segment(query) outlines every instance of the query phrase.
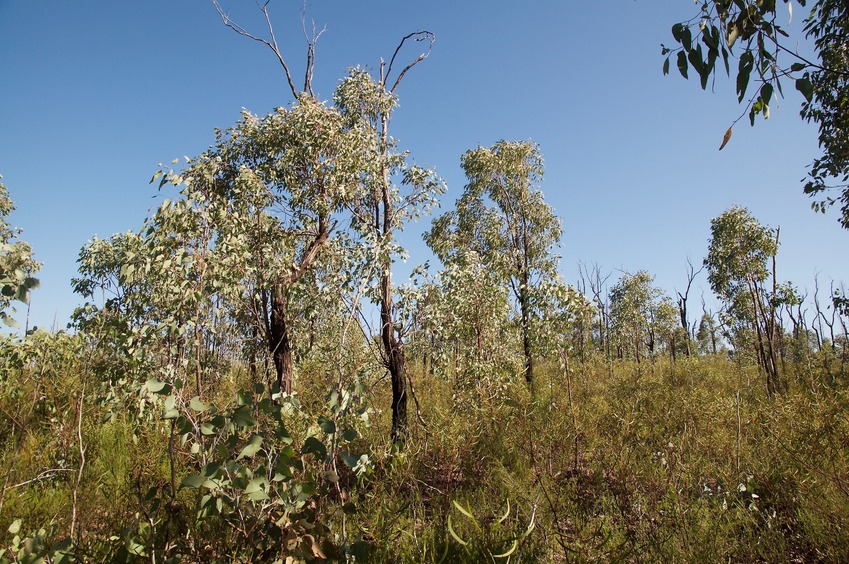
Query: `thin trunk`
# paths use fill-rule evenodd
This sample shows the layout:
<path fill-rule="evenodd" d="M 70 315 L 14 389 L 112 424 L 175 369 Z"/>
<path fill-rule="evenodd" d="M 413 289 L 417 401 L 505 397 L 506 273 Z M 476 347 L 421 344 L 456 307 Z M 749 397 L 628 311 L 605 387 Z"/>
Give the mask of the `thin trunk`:
<path fill-rule="evenodd" d="M 573 471 L 577 471 L 579 463 L 579 446 L 580 434 L 578 428 L 577 418 L 573 399 L 572 382 L 572 378 L 567 351 L 564 348 L 561 352 L 562 363 L 567 379 L 567 392 L 574 436 Z"/>
<path fill-rule="evenodd" d="M 387 370 L 389 370 L 392 388 L 392 441 L 398 443 L 403 442 L 406 433 L 407 422 L 406 366 L 402 343 L 396 338 L 394 321 L 392 317 L 392 300 L 391 261 L 386 257 L 382 262 L 379 282 L 381 291 L 380 302 L 381 334 Z M 391 238 L 393 227 L 394 206 L 390 194 L 390 184 L 389 169 L 384 158 L 379 198 L 375 203 L 375 227 L 380 240 L 387 241 Z M 381 154 L 385 157 L 388 152 L 388 114 L 383 114 L 380 119 L 381 133 Z"/>
<path fill-rule="evenodd" d="M 775 367 L 774 359 L 772 355 L 772 344 L 769 335 L 769 321 L 763 309 L 759 295 L 759 291 L 756 283 L 750 280 L 748 283 L 753 305 L 753 324 L 756 335 L 756 351 L 761 368 L 765 371 L 767 379 L 767 392 L 771 398 L 778 390 L 777 374 Z M 761 319 L 763 319 L 765 327 L 762 328 Z M 767 344 L 765 347 L 765 340 Z"/>
<path fill-rule="evenodd" d="M 406 371 L 404 354 L 401 344 L 395 336 L 394 325 L 391 315 L 392 302 L 389 266 L 386 264 L 383 269 L 380 280 L 381 290 L 380 316 L 381 320 L 381 335 L 385 356 L 386 367 L 390 374 L 392 389 L 392 442 L 402 442 L 406 433 L 407 423 Z"/>
<path fill-rule="evenodd" d="M 270 331 L 270 351 L 272 355 L 275 367 L 279 391 L 289 394 L 293 392 L 294 370 L 288 324 L 286 315 L 287 309 L 285 290 L 281 284 L 274 289 L 272 300 Z"/>
<path fill-rule="evenodd" d="M 529 298 L 527 290 L 527 281 L 524 280 L 519 292 L 521 316 L 521 325 L 523 340 L 523 348 L 525 359 L 525 375 L 526 381 L 529 385 L 533 384 L 534 377 L 533 373 L 534 365 L 531 352 L 530 331 L 529 322 L 530 324 L 530 309 Z"/>

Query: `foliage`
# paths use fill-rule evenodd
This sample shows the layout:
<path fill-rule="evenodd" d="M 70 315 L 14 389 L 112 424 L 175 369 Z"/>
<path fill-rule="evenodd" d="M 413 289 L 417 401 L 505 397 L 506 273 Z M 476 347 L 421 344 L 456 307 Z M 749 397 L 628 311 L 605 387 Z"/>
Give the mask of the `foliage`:
<path fill-rule="evenodd" d="M 793 38 L 781 22 L 785 6 L 791 22 L 793 18 L 794 1 L 730 0 L 698 0 L 699 13 L 688 21 L 677 23 L 671 28 L 676 47 L 661 46 L 665 57 L 663 73 L 669 73 L 671 55 L 676 53 L 676 66 L 683 77 L 687 79 L 689 67 L 698 73 L 703 90 L 713 80 L 718 60 L 723 62 L 726 74 L 730 75 L 735 46 L 740 47 L 735 81 L 738 101 L 747 100 L 747 109 L 752 125 L 759 114 L 768 119 L 772 99 L 783 96 L 782 81 L 793 80 L 796 88 L 803 96 L 801 117 L 818 125 L 822 155 L 812 162 L 804 188 L 805 193 L 819 199 L 812 204 L 814 209 L 822 211 L 835 204 L 840 206 L 840 224 L 849 229 L 849 151 L 843 132 L 849 119 L 844 102 L 849 91 L 847 80 L 849 60 L 845 47 L 848 39 L 849 6 L 838 0 L 814 0 L 804 26 L 804 36 L 812 41 L 816 59 L 812 60 L 798 47 L 801 37 Z M 756 92 L 746 98 L 753 75 L 758 85 Z M 729 128 L 722 143 L 723 148 L 730 138 L 733 129 Z M 797 4 L 805 8 L 807 0 L 798 0 Z"/>
<path fill-rule="evenodd" d="M 14 209 L 14 205 L 4 184 L 0 181 L 0 321 L 9 326 L 15 327 L 18 323 L 9 315 L 16 310 L 10 308 L 10 304 L 14 301 L 28 303 L 30 291 L 39 285 L 38 280 L 31 276 L 41 267 L 32 257 L 31 247 L 26 242 L 19 240 L 20 230 L 11 227 L 7 220 L 9 215 Z"/>
<path fill-rule="evenodd" d="M 392 280 L 392 264 L 396 257 L 405 257 L 405 252 L 397 241 L 397 235 L 407 223 L 429 212 L 437 202 L 437 196 L 444 192 L 444 184 L 433 171 L 409 162 L 409 153 L 399 151 L 396 142 L 389 134 L 392 111 L 397 104 L 395 91 L 408 70 L 428 56 L 429 48 L 399 73 L 392 87 L 388 87 L 395 58 L 407 40 L 427 41 L 430 46 L 435 38 L 429 32 L 419 31 L 404 37 L 395 52 L 387 69 L 382 61 L 377 80 L 361 68 L 353 68 L 339 86 L 333 99 L 342 113 L 354 126 L 362 129 L 369 142 L 371 166 L 361 171 L 361 192 L 350 207 L 352 229 L 362 243 L 363 252 L 357 257 L 359 265 L 358 277 L 368 282 L 365 293 L 379 311 L 379 353 L 382 363 L 389 374 L 392 391 L 391 409 L 393 414 L 392 437 L 397 442 L 403 441 L 407 425 L 407 375 L 404 337 L 394 305 L 395 291 Z"/>
<path fill-rule="evenodd" d="M 740 293 L 748 290 L 752 284 L 762 285 L 769 277 L 769 261 L 777 251 L 777 241 L 773 231 L 763 226 L 744 208 L 733 206 L 711 222 L 711 237 L 708 255 L 704 262 L 708 269 L 710 286 L 718 296 L 725 300 L 731 300 Z"/>
<path fill-rule="evenodd" d="M 405 311 L 412 337 L 408 350 L 413 357 L 429 358 L 431 374 L 452 378 L 460 386 L 484 384 L 484 380 L 496 379 L 518 371 L 517 347 L 518 337 L 510 318 L 511 310 L 509 306 L 507 288 L 501 286 L 474 251 L 468 251 L 463 265 L 451 261 L 431 280 L 401 288 L 400 303 L 412 308 L 409 312 Z"/>
<path fill-rule="evenodd" d="M 525 356 L 525 375 L 529 383 L 533 381 L 532 342 L 545 298 L 539 291 L 547 282 L 556 279 L 557 257 L 551 250 L 559 243 L 561 233 L 560 222 L 550 206 L 544 202 L 542 192 L 533 186 L 541 180 L 544 165 L 538 147 L 532 143 L 500 141 L 491 148 L 480 147 L 466 152 L 460 161 L 469 181 L 454 210 L 434 220 L 432 230 L 425 236 L 429 245 L 444 263 L 456 262 L 463 267 L 471 249 L 497 280 L 509 288 L 517 306 Z"/>
<path fill-rule="evenodd" d="M 653 277 L 643 270 L 633 275 L 626 273 L 610 290 L 610 307 L 611 329 L 620 357 L 631 357 L 638 360 L 643 356 L 654 356 L 663 350 L 674 354 L 674 339 L 677 326 L 677 310 L 672 300 L 659 289 L 652 286 Z"/>
<path fill-rule="evenodd" d="M 710 356 L 639 365 L 627 360 L 607 364 L 577 360 L 573 346 L 581 296 L 563 287 L 559 307 L 545 316 L 560 329 L 569 364 L 540 363 L 534 400 L 521 382 L 507 383 L 505 393 L 466 403 L 457 417 L 454 383 L 414 367 L 422 422 L 412 427 L 403 451 L 388 447 L 389 413 L 370 410 L 389 394 L 364 372 L 342 387 L 315 374 L 305 380 L 301 394 L 277 399 L 235 364 L 202 378 L 216 386 L 198 397 L 190 384 L 192 372 L 178 367 L 124 388 L 100 379 L 97 350 L 104 341 L 85 335 L 34 333 L 24 341 L 3 341 L 0 389 L 1 461 L 6 476 L 0 511 L 0 559 L 23 560 L 29 557 L 130 561 L 137 558 L 190 561 L 355 557 L 371 561 L 478 561 L 506 553 L 526 561 L 626 558 L 634 553 L 651 560 L 724 560 L 837 559 L 849 549 L 846 481 L 849 469 L 842 438 L 846 432 L 847 393 L 818 360 L 832 349 L 812 352 L 814 363 L 789 364 L 788 371 L 812 383 L 768 400 L 753 367 Z M 70 535 L 76 494 L 76 533 Z"/>
<path fill-rule="evenodd" d="M 776 351 L 780 333 L 777 321 L 776 311 L 781 304 L 782 296 L 778 291 L 777 281 L 773 280 L 772 288 L 767 290 L 765 283 L 770 277 L 769 261 L 775 271 L 775 257 L 778 247 L 778 233 L 763 226 L 744 208 L 734 206 L 711 221 L 711 237 L 708 254 L 705 260 L 711 287 L 725 304 L 725 325 L 731 329 L 729 334 L 738 350 L 753 349 L 759 365 L 765 372 L 767 388 L 771 395 L 782 388 Z M 791 298 L 791 294 L 784 292 L 784 299 Z"/>

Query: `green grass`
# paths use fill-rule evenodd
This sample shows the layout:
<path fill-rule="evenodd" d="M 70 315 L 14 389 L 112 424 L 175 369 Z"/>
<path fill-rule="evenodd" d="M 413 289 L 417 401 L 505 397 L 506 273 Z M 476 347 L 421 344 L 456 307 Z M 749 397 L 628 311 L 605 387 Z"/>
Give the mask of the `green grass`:
<path fill-rule="evenodd" d="M 466 562 L 521 560 L 525 562 L 626 561 L 842 561 L 849 556 L 849 396 L 842 381 L 824 375 L 789 371 L 790 390 L 769 399 L 757 370 L 722 359 L 695 358 L 682 360 L 616 364 L 572 362 L 572 403 L 565 375 L 553 364 L 542 364 L 532 394 L 522 380 L 495 376 L 459 384 L 411 370 L 422 419 L 411 400 L 409 437 L 400 452 L 389 444 L 389 388 L 376 371 L 367 383 L 371 425 L 360 424 L 356 448 L 370 454 L 374 469 L 362 480 L 340 470 L 339 483 L 327 482 L 317 512 L 338 546 L 369 561 Z M 14 535 L 5 531 L 20 518 L 20 537 L 44 528 L 49 542 L 59 542 L 70 534 L 74 489 L 77 493 L 76 542 L 79 556 L 92 560 L 119 560 L 130 539 L 150 539 L 162 554 L 190 561 L 249 559 L 248 553 L 223 553 L 234 532 L 213 521 L 195 522 L 196 495 L 185 488 L 172 498 L 167 422 L 119 415 L 105 422 L 105 407 L 97 402 L 97 375 L 80 362 L 53 359 L 54 365 L 31 364 L 7 372 L 0 395 L 3 473 L 9 473 L 0 520 L 0 547 L 11 547 Z M 320 416 L 333 378 L 313 368 L 299 374 L 305 413 L 288 423 L 294 436 L 308 432 L 311 415 Z M 209 385 L 209 401 L 223 406 L 250 383 L 247 371 L 238 369 Z M 176 484 L 197 467 L 189 447 L 177 445 L 174 462 Z M 77 487 L 80 459 L 78 430 L 82 432 L 86 461 Z M 84 381 L 87 390 L 80 422 L 78 407 Z M 41 475 L 37 481 L 11 488 Z"/>

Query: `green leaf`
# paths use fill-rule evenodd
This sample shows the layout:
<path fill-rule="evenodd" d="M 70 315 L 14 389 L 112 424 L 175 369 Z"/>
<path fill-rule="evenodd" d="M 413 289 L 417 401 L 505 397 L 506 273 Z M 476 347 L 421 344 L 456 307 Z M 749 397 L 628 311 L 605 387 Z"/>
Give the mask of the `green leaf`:
<path fill-rule="evenodd" d="M 166 394 L 170 392 L 170 385 L 155 378 L 150 378 L 152 379 L 147 380 L 144 387 L 152 393 L 157 394 Z"/>
<path fill-rule="evenodd" d="M 181 483 L 181 486 L 196 489 L 200 487 L 204 480 L 200 475 L 193 474 L 184 478 Z"/>
<path fill-rule="evenodd" d="M 668 75 L 670 67 L 670 61 L 669 57 L 666 57 L 663 64 L 663 75 Z"/>
<path fill-rule="evenodd" d="M 262 446 L 263 438 L 259 435 L 253 435 L 250 439 L 248 443 L 241 451 L 237 458 L 239 460 L 252 457 L 260 450 Z"/>
<path fill-rule="evenodd" d="M 803 70 L 807 67 L 804 63 L 798 62 L 791 65 L 790 70 L 792 72 L 798 72 Z"/>
<path fill-rule="evenodd" d="M 327 451 L 325 445 L 315 437 L 309 437 L 305 440 L 301 450 L 301 454 L 312 454 L 321 460 L 324 460 L 327 456 Z"/>
<path fill-rule="evenodd" d="M 809 104 L 812 100 L 814 92 L 814 88 L 810 81 L 808 76 L 797 79 L 795 82 L 795 86 L 798 91 L 803 94 L 803 95 Z"/>
<path fill-rule="evenodd" d="M 682 76 L 686 79 L 688 78 L 688 67 L 687 56 L 684 51 L 679 51 L 677 57 L 677 66 L 679 71 Z"/>
<path fill-rule="evenodd" d="M 690 64 L 697 72 L 701 76 L 703 73 L 705 65 L 704 64 L 701 51 L 701 44 L 696 49 L 690 50 L 688 54 L 688 60 Z"/>
<path fill-rule="evenodd" d="M 242 427 L 253 427 L 256 423 L 251 413 L 251 406 L 244 405 L 234 409 L 232 416 L 232 420 L 235 425 Z"/>
<path fill-rule="evenodd" d="M 691 31 L 689 27 L 685 25 L 686 26 L 682 26 L 681 37 L 681 43 L 687 50 L 691 50 L 692 40 L 692 35 Z"/>
<path fill-rule="evenodd" d="M 336 429 L 336 425 L 333 421 L 325 417 L 322 416 L 318 418 L 318 422 L 320 427 L 326 434 L 331 435 L 335 434 Z"/>
<path fill-rule="evenodd" d="M 470 511 L 462 507 L 456 500 L 452 500 L 453 505 L 463 514 L 470 518 L 474 520 L 474 517 Z"/>
<path fill-rule="evenodd" d="M 463 540 L 454 530 L 450 513 L 447 519 L 447 524 L 449 532 L 454 539 L 463 546 L 467 546 L 468 542 Z"/>
<path fill-rule="evenodd" d="M 341 452 L 340 456 L 345 464 L 352 469 L 356 467 L 359 461 L 359 457 L 348 452 Z"/>
<path fill-rule="evenodd" d="M 8 529 L 8 532 L 13 535 L 16 535 L 20 530 L 22 522 L 21 519 L 16 519 L 16 520 L 12 522 Z"/>
<path fill-rule="evenodd" d="M 176 406 L 176 399 L 174 395 L 169 395 L 165 400 L 164 404 L 163 413 L 163 419 L 169 420 L 171 419 L 175 419 L 179 417 L 179 412 Z"/>
<path fill-rule="evenodd" d="M 514 539 L 512 546 L 505 552 L 501 554 L 492 554 L 493 558 L 507 558 L 511 555 L 518 549 L 519 543 L 518 539 Z"/>
<path fill-rule="evenodd" d="M 750 70 L 744 70 L 739 70 L 737 77 L 736 83 L 736 87 L 738 95 L 738 101 L 742 101 L 745 96 L 745 93 L 747 89 L 750 76 Z"/>
<path fill-rule="evenodd" d="M 738 74 L 736 84 L 739 100 L 741 102 L 747 89 L 751 72 L 754 66 L 754 54 L 750 51 L 745 51 L 740 57 L 738 65 Z"/>
<path fill-rule="evenodd" d="M 199 412 L 203 412 L 210 411 L 211 407 L 203 403 L 197 395 L 190 400 L 190 408 L 195 411 Z"/>
<path fill-rule="evenodd" d="M 507 508 L 504 515 L 500 518 L 498 519 L 498 523 L 500 524 L 504 522 L 509 516 L 511 510 L 510 506 L 509 497 L 507 500 Z"/>
<path fill-rule="evenodd" d="M 769 83 L 764 83 L 760 91 L 760 98 L 763 100 L 764 104 L 769 104 L 770 101 L 773 94 L 773 86 Z"/>
<path fill-rule="evenodd" d="M 676 41 L 681 42 L 682 32 L 685 26 L 681 23 L 677 23 L 672 26 L 672 33 L 673 37 Z"/>
<path fill-rule="evenodd" d="M 247 485 L 245 491 L 250 500 L 258 501 L 268 499 L 270 499 L 266 491 L 268 487 L 268 481 L 263 477 L 258 477 L 251 480 Z"/>

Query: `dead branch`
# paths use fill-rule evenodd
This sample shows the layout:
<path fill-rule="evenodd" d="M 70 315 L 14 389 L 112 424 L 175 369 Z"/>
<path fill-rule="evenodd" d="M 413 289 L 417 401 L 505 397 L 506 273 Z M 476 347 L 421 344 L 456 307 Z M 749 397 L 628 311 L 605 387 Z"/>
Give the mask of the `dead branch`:
<path fill-rule="evenodd" d="M 257 36 L 249 32 L 243 27 L 232 20 L 228 14 L 222 8 L 218 0 L 211 0 L 223 24 L 238 34 L 260 43 L 268 47 L 274 53 L 283 69 L 290 89 L 294 97 L 298 98 L 298 93 L 296 89 L 288 66 L 281 52 L 276 39 L 267 6 L 271 0 L 266 0 L 264 3 L 256 2 L 258 7 L 264 16 L 270 37 L 270 41 Z M 311 54 L 314 50 L 314 44 L 308 45 L 308 72 L 307 77 L 311 79 L 311 72 L 309 69 Z M 311 95 L 311 87 L 307 88 L 304 89 Z"/>
<path fill-rule="evenodd" d="M 427 31 L 418 31 L 409 34 L 402 39 L 396 49 L 389 63 L 388 68 L 384 74 L 385 63 L 381 60 L 380 71 L 380 81 L 385 89 L 390 77 L 393 65 L 399 53 L 406 41 L 412 39 L 417 42 L 426 41 L 428 42 L 427 50 L 421 54 L 404 68 L 399 74 L 392 87 L 388 93 L 393 94 L 407 72 L 430 55 L 435 38 L 434 33 Z"/>
<path fill-rule="evenodd" d="M 315 97 L 312 88 L 312 82 L 314 74 L 315 58 L 315 47 L 317 42 L 320 37 L 326 30 L 326 26 L 316 34 L 316 28 L 314 20 L 312 26 L 311 32 L 308 36 L 306 24 L 306 1 L 301 11 L 301 21 L 303 34 L 307 44 L 307 57 L 304 81 L 304 90 L 310 97 Z"/>

